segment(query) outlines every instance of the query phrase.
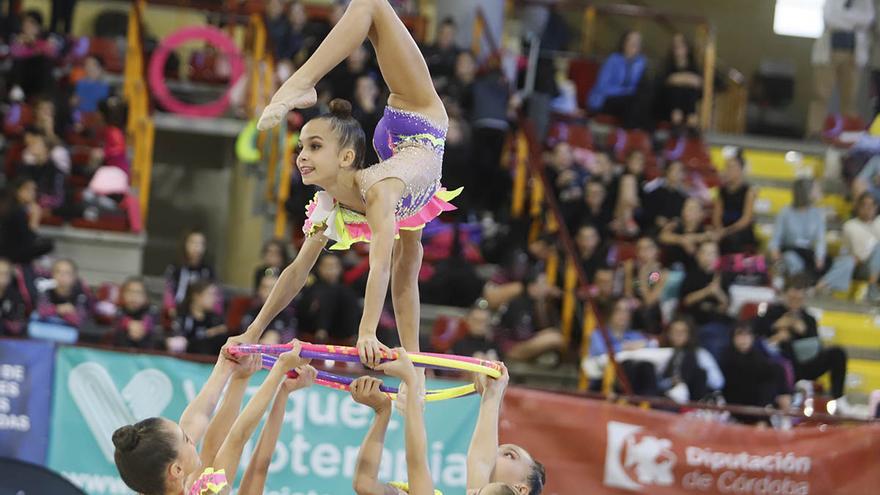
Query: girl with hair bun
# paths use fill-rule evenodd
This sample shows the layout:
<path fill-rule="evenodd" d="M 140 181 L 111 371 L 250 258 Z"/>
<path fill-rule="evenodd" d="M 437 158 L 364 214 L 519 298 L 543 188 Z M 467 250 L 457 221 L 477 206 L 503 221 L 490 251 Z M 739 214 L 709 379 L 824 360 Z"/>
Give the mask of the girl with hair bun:
<path fill-rule="evenodd" d="M 460 191 L 447 191 L 439 185 L 448 119 L 419 48 L 387 0 L 352 0 L 340 20 L 315 52 L 278 90 L 260 118 L 258 126 L 262 130 L 279 124 L 291 109 L 313 106 L 317 100 L 315 85 L 368 38 L 375 48 L 380 70 L 391 92 L 387 106 L 373 136 L 373 145 L 381 161 L 377 164 L 364 163 L 366 136 L 351 114 L 351 103 L 338 99 L 331 101 L 329 113 L 307 122 L 301 130 L 296 164 L 305 183 L 322 187 L 308 207 L 308 216 L 304 228 L 307 238 L 296 259 L 283 273 L 257 318 L 237 341 L 254 342 L 277 314 L 286 307 L 303 286 L 307 276 L 328 240 L 336 242 L 332 249 L 348 249 L 354 242 L 371 241 L 369 274 L 357 346 L 362 363 L 374 368 L 387 348 L 377 340 L 376 330 L 390 281 L 401 344 L 409 352 L 418 351 L 419 302 L 418 275 L 422 260 L 421 229 L 431 220 L 454 207 L 449 203 Z"/>

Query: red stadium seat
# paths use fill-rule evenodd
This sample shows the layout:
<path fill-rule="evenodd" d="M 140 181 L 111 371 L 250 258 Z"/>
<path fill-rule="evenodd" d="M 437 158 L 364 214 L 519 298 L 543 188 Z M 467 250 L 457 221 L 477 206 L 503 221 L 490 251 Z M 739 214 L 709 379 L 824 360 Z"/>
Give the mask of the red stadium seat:
<path fill-rule="evenodd" d="M 238 296 L 231 298 L 228 306 L 226 324 L 230 334 L 237 334 L 241 329 L 241 322 L 251 305 L 251 298 L 247 296 Z"/>
<path fill-rule="evenodd" d="M 587 101 L 589 93 L 597 79 L 600 67 L 599 63 L 591 59 L 578 58 L 576 59 L 571 59 L 569 63 L 569 78 L 575 83 L 578 97 L 578 105 L 583 108 L 587 108 Z"/>
<path fill-rule="evenodd" d="M 71 226 L 77 228 L 93 230 L 98 230 L 116 232 L 129 232 L 130 230 L 127 220 L 123 217 L 107 217 L 95 220 L 79 219 L 75 219 L 71 221 Z"/>

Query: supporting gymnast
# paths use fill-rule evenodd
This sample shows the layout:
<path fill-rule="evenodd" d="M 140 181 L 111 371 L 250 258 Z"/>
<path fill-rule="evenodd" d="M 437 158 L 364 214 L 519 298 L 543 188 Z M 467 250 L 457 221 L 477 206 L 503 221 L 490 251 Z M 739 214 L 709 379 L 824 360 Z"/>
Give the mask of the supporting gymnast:
<path fill-rule="evenodd" d="M 357 346 L 363 364 L 376 368 L 386 347 L 377 340 L 376 331 L 390 280 L 394 310 L 402 346 L 409 352 L 418 352 L 419 301 L 418 276 L 422 261 L 421 228 L 443 211 L 454 209 L 448 202 L 458 194 L 441 188 L 440 179 L 448 117 L 418 46 L 386 0 L 352 0 L 342 17 L 313 55 L 283 84 L 261 116 L 259 126 L 262 130 L 280 123 L 291 109 L 315 105 L 317 82 L 369 38 L 375 48 L 381 72 L 391 92 L 383 118 L 378 125 L 372 141 L 381 160 L 378 164 L 364 164 L 365 135 L 350 113 L 350 104 L 340 99 L 330 103 L 331 113 L 312 120 L 301 129 L 297 164 L 305 184 L 315 184 L 322 188 L 309 207 L 309 214 L 304 229 L 308 237 L 296 260 L 282 273 L 261 312 L 237 342 L 255 342 L 269 322 L 292 300 L 302 287 L 321 250 L 330 239 L 336 242 L 334 249 L 347 249 L 353 242 L 371 241 L 370 268 Z"/>

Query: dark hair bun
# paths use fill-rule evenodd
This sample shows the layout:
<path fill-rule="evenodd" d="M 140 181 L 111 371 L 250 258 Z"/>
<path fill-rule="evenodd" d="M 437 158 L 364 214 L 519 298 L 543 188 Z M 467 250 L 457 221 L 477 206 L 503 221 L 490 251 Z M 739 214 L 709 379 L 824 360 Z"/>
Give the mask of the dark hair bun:
<path fill-rule="evenodd" d="M 332 116 L 336 118 L 344 119 L 348 119 L 352 117 L 352 106 L 350 102 L 344 99 L 337 98 L 332 100 L 329 104 L 329 109 Z"/>
<path fill-rule="evenodd" d="M 124 452 L 129 452 L 135 449 L 140 440 L 140 435 L 137 429 L 134 425 L 127 425 L 117 429 L 113 434 L 112 441 L 117 450 Z"/>

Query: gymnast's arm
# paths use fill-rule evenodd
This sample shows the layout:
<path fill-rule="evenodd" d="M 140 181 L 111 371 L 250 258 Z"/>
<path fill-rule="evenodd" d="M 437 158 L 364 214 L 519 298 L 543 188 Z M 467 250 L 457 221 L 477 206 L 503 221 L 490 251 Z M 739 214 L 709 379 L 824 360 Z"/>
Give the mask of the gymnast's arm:
<path fill-rule="evenodd" d="M 365 405 L 373 409 L 375 414 L 373 422 L 367 434 L 364 439 L 358 454 L 353 481 L 353 487 L 357 495 L 394 495 L 398 491 L 379 481 L 379 472 L 385 438 L 392 412 L 391 402 L 387 395 L 378 389 L 382 382 L 376 378 L 364 376 L 354 381 L 351 386 L 350 391 L 353 401 Z"/>
<path fill-rule="evenodd" d="M 222 443 L 239 413 L 246 388 L 251 376 L 260 369 L 261 359 L 259 355 L 250 355 L 233 365 L 233 375 L 224 395 L 220 406 L 207 428 L 200 454 L 203 466 L 212 466 L 215 457 Z"/>
<path fill-rule="evenodd" d="M 284 269 L 260 311 L 245 333 L 230 340 L 236 343 L 253 343 L 257 341 L 265 329 L 280 312 L 286 308 L 303 287 L 311 270 L 326 244 L 328 240 L 321 232 L 307 236 L 301 249 L 292 263 Z"/>
<path fill-rule="evenodd" d="M 475 383 L 477 391 L 481 394 L 481 402 L 478 418 L 467 455 L 467 490 L 478 490 L 491 483 L 491 474 L 495 466 L 498 449 L 498 425 L 501 406 L 509 377 L 506 367 L 502 363 L 502 373 L 500 378 L 494 379 L 482 374 L 475 375 Z"/>
<path fill-rule="evenodd" d="M 187 406 L 180 418 L 179 423 L 182 430 L 188 434 L 194 443 L 199 443 L 205 434 L 212 415 L 222 392 L 234 370 L 234 362 L 226 356 L 225 349 L 230 343 L 226 343 L 211 374 L 202 388 L 196 396 Z"/>

